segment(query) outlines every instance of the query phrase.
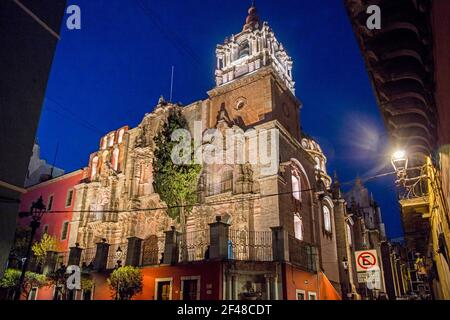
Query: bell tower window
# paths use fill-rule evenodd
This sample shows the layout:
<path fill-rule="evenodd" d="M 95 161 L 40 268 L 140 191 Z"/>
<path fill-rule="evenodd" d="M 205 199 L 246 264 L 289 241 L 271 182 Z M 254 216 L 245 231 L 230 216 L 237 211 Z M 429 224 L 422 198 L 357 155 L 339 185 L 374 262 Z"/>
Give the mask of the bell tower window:
<path fill-rule="evenodd" d="M 244 57 L 249 55 L 250 53 L 250 48 L 248 40 L 246 40 L 239 44 L 239 48 L 238 59 L 240 59 Z"/>

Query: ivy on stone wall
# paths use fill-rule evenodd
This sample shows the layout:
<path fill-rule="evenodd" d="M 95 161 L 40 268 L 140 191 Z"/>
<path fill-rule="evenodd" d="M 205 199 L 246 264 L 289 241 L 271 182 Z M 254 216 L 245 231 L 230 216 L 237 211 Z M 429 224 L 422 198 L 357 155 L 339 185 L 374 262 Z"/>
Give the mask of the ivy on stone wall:
<path fill-rule="evenodd" d="M 170 217 L 180 220 L 180 213 L 184 212 L 184 215 L 192 210 L 192 205 L 197 202 L 197 187 L 201 166 L 192 161 L 187 164 L 174 164 L 171 157 L 172 151 L 179 142 L 171 140 L 172 133 L 178 129 L 184 129 L 188 130 L 188 125 L 186 120 L 179 109 L 172 109 L 166 122 L 159 133 L 155 138 L 155 146 L 153 170 L 154 184 L 155 190 L 166 204 L 169 207 L 167 211 Z M 192 148 L 191 160 L 193 159 L 194 149 Z"/>

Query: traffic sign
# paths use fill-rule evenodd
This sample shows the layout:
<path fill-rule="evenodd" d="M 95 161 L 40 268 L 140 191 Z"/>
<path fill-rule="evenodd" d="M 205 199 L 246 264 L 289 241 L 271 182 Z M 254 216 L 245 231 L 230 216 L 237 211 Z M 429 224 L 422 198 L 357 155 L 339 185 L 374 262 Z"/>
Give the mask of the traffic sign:
<path fill-rule="evenodd" d="M 362 251 L 356 251 L 355 253 L 356 265 L 357 272 L 365 272 L 370 271 L 374 269 L 378 269 L 378 264 L 379 264 L 376 250 L 366 250 Z"/>
<path fill-rule="evenodd" d="M 381 289 L 381 271 L 378 269 L 372 269 L 371 271 L 365 272 L 358 272 L 357 275 L 358 283 L 366 285 L 368 289 Z"/>

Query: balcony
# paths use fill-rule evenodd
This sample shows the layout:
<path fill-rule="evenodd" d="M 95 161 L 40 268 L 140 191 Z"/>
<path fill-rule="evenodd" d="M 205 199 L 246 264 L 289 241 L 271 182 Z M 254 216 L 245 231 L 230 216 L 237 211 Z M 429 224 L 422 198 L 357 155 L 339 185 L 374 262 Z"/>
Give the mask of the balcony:
<path fill-rule="evenodd" d="M 165 244 L 165 237 L 163 236 L 159 237 L 155 235 L 150 236 L 150 237 L 143 241 L 141 249 L 140 266 L 146 266 L 157 265 L 162 263 L 163 259 Z"/>
<path fill-rule="evenodd" d="M 228 259 L 231 260 L 254 261 L 273 261 L 272 246 L 272 231 L 247 231 L 230 229 L 228 239 Z"/>
<path fill-rule="evenodd" d="M 165 233 L 164 237 L 153 235 L 144 240 L 136 238 L 129 238 L 127 243 L 114 244 L 110 245 L 105 242 L 98 243 L 96 248 L 81 249 L 77 247 L 71 249 L 71 256 L 68 260 L 75 264 L 86 267 L 91 270 L 100 271 L 113 269 L 120 265 L 131 265 L 141 267 L 163 265 L 174 265 L 180 263 L 188 263 L 212 260 L 217 261 L 277 262 L 289 262 L 298 267 L 310 272 L 316 272 L 317 251 L 315 247 L 297 239 L 287 234 L 282 227 L 278 227 L 271 231 L 251 231 L 231 229 L 229 225 L 218 220 L 216 223 L 212 223 L 208 229 L 199 230 L 183 233 L 178 232 L 173 228 Z M 121 254 L 120 258 L 116 255 L 119 250 Z"/>
<path fill-rule="evenodd" d="M 305 243 L 299 240 L 292 236 L 289 236 L 289 250 L 290 262 L 299 267 L 308 271 L 317 272 L 316 258 L 317 260 L 316 248 L 313 246 Z"/>
<path fill-rule="evenodd" d="M 204 260 L 209 258 L 210 236 L 209 229 L 195 231 L 183 233 L 178 235 L 178 242 L 179 253 L 178 262 L 186 262 L 199 261 Z"/>
<path fill-rule="evenodd" d="M 408 178 L 398 187 L 398 199 L 401 209 L 401 214 L 405 236 L 409 247 L 423 254 L 426 252 L 426 244 L 428 237 L 431 212 L 431 198 L 429 186 L 429 181 L 425 165 L 424 167 L 410 174 L 414 178 Z"/>

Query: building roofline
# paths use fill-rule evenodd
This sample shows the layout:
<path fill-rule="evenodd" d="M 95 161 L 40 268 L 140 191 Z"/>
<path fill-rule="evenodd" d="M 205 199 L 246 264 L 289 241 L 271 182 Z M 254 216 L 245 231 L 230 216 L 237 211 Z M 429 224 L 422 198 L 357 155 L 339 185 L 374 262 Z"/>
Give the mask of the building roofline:
<path fill-rule="evenodd" d="M 33 185 L 27 188 L 26 189 L 27 192 L 32 191 L 40 187 L 46 186 L 53 183 L 72 177 L 78 174 L 79 174 L 83 173 L 84 169 L 85 168 L 82 168 L 57 177 L 40 183 Z"/>

